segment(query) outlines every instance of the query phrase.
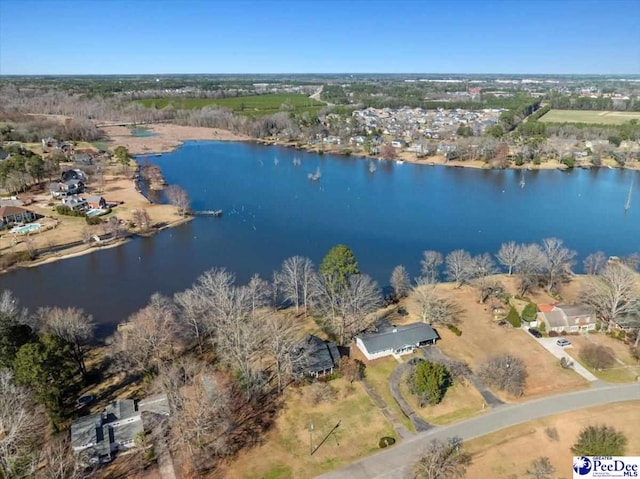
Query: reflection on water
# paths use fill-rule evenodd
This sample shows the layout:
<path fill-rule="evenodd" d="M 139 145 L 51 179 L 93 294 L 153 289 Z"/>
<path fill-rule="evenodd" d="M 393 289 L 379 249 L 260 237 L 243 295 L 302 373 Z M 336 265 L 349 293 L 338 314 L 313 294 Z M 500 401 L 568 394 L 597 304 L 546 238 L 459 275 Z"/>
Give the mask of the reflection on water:
<path fill-rule="evenodd" d="M 11 288 L 29 308 L 46 305 L 79 306 L 93 314 L 103 334 L 145 304 L 152 292 L 172 294 L 191 285 L 202 271 L 215 266 L 224 266 L 236 273 L 238 280 L 245 281 L 256 271 L 268 279 L 286 257 L 298 254 L 310 257 L 317 265 L 329 248 L 338 242 L 352 246 L 362 269 L 384 285 L 395 265 L 404 264 L 412 277 L 418 275 L 421 252 L 428 248 L 446 253 L 461 247 L 472 252 L 496 252 L 503 241 L 533 242 L 552 235 L 561 238 L 582 256 L 597 250 L 620 256 L 640 250 L 640 194 L 634 195 L 630 211 L 623 213 L 631 178 L 639 173 L 625 170 L 526 171 L 526 188 L 520 186 L 521 172 L 437 167 L 377 161 L 374 175 L 369 170 L 369 160 L 346 157 L 319 156 L 290 149 L 240 143 L 192 142 L 177 151 L 154 158 L 169 184 L 179 184 L 189 192 L 194 211 L 223 209 L 223 217 L 196 217 L 193 221 L 150 238 L 138 238 L 124 246 L 0 276 L 0 289 Z M 321 180 L 312 183 L 307 176 L 321 168 Z M 162 201 L 162 193 L 150 192 L 155 201 Z"/>

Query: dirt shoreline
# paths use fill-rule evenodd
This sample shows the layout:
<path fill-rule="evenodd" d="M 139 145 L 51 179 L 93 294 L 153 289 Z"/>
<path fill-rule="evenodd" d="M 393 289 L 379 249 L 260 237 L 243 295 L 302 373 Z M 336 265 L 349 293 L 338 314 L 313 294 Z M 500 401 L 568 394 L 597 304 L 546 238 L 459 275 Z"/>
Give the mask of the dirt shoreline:
<path fill-rule="evenodd" d="M 530 164 L 520 165 L 510 165 L 505 168 L 500 168 L 480 160 L 471 160 L 467 161 L 455 160 L 447 161 L 444 155 L 434 155 L 429 157 L 419 158 L 413 152 L 399 152 L 396 159 L 385 159 L 368 154 L 361 148 L 349 146 L 325 145 L 320 146 L 291 141 L 257 138 L 234 133 L 230 131 L 214 128 L 185 126 L 173 124 L 155 124 L 144 126 L 153 136 L 137 137 L 132 135 L 130 128 L 119 126 L 103 127 L 108 137 L 107 143 L 112 147 L 119 145 L 125 145 L 131 154 L 140 156 L 153 155 L 174 151 L 187 141 L 226 141 L 249 142 L 270 146 L 280 146 L 310 152 L 388 161 L 395 161 L 432 166 L 442 166 L 462 168 L 488 169 L 537 170 L 568 170 L 567 166 L 556 160 L 547 160 L 538 165 Z M 576 162 L 575 168 L 619 168 L 640 170 L 640 161 L 632 162 L 622 167 L 611 159 L 605 159 L 600 167 L 586 163 Z"/>

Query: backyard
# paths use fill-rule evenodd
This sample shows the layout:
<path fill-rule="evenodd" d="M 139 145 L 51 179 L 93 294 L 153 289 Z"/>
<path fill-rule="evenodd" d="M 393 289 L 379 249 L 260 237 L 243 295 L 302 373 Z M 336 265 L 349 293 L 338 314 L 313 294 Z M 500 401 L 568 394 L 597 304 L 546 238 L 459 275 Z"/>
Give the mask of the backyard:
<path fill-rule="evenodd" d="M 284 478 L 310 478 L 378 451 L 378 441 L 385 436 L 396 437 L 391 426 L 367 395 L 362 385 L 357 382 L 350 384 L 346 379 L 337 379 L 327 383 L 334 391 L 333 399 L 313 405 L 311 386 L 290 388 L 285 395 L 284 406 L 274 426 L 257 447 L 244 451 L 223 470 L 223 476 L 230 479 L 251 478 L 279 479 Z M 313 433 L 308 431 L 313 422 Z M 339 427 L 329 434 L 338 423 Z M 309 453 L 316 448 L 314 455 Z"/>

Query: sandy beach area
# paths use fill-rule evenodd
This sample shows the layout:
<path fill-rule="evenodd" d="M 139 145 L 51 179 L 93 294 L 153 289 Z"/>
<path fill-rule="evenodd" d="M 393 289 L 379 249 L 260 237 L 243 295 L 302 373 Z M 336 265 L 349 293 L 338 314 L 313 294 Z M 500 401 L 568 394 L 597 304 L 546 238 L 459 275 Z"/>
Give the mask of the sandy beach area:
<path fill-rule="evenodd" d="M 130 128 L 121 126 L 102 127 L 108 137 L 107 143 L 111 149 L 121 145 L 125 146 L 133 156 L 148 153 L 159 153 L 173 151 L 183 143 L 189 140 L 245 141 L 251 141 L 252 138 L 225 130 L 212 128 L 185 126 L 170 124 L 154 124 L 143 127 L 154 136 L 132 136 Z"/>

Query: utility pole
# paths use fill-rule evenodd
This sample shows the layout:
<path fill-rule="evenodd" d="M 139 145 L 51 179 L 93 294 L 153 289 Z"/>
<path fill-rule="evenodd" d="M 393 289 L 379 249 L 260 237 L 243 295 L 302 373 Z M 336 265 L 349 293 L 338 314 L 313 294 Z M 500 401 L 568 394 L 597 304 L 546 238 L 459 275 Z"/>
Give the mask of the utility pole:
<path fill-rule="evenodd" d="M 309 447 L 310 455 L 314 454 L 313 453 L 313 449 L 312 434 L 314 429 L 314 425 L 312 420 L 310 420 L 309 427 Z"/>

